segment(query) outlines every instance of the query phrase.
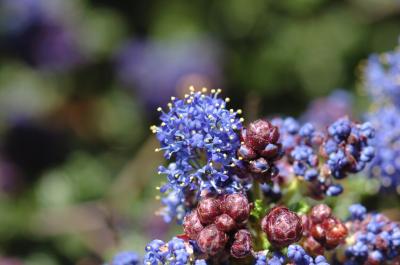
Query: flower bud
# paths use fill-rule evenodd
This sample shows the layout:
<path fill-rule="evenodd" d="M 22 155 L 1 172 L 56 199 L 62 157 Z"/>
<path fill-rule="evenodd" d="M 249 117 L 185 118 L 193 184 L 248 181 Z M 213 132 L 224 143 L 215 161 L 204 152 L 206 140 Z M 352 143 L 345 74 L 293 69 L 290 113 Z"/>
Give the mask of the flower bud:
<path fill-rule="evenodd" d="M 214 222 L 215 218 L 221 214 L 220 203 L 218 199 L 210 197 L 211 198 L 206 198 L 201 200 L 198 205 L 197 209 L 197 213 L 198 217 L 203 225 L 205 225 L 210 224 Z"/>
<path fill-rule="evenodd" d="M 198 235 L 203 229 L 204 228 L 199 219 L 196 211 L 192 211 L 190 214 L 186 215 L 183 222 L 183 226 L 185 234 L 191 239 L 194 240 L 196 239 Z"/>
<path fill-rule="evenodd" d="M 332 211 L 330 207 L 325 204 L 318 204 L 312 208 L 310 215 L 312 222 L 316 224 L 317 223 L 321 223 L 326 219 L 327 219 L 332 216 Z"/>
<path fill-rule="evenodd" d="M 271 123 L 265 120 L 257 120 L 257 121 L 250 123 L 243 137 L 246 145 L 251 148 L 259 151 L 263 150 L 269 143 L 274 144 L 278 141 L 279 137 L 279 131 L 277 127 L 272 125 Z"/>
<path fill-rule="evenodd" d="M 227 214 L 223 214 L 219 216 L 218 216 L 215 221 L 215 224 L 220 231 L 229 232 L 233 230 L 236 226 L 236 224 L 232 217 L 231 217 Z"/>
<path fill-rule="evenodd" d="M 236 233 L 234 237 L 234 241 L 231 247 L 231 255 L 236 258 L 243 258 L 247 256 L 251 253 L 252 247 L 252 239 L 251 235 L 247 230 L 243 229 L 241 229 Z"/>
<path fill-rule="evenodd" d="M 331 249 L 335 248 L 344 241 L 347 236 L 348 232 L 347 228 L 346 227 L 341 221 L 337 220 L 336 224 L 329 230 L 326 233 L 326 247 L 327 249 Z"/>
<path fill-rule="evenodd" d="M 262 223 L 262 229 L 267 235 L 268 239 L 273 246 L 278 247 L 284 247 L 296 242 L 299 241 L 302 235 L 302 230 L 303 230 L 301 218 L 295 213 L 284 207 L 279 206 L 274 208 L 263 218 Z"/>
<path fill-rule="evenodd" d="M 316 240 L 320 242 L 323 242 L 325 239 L 325 231 L 321 225 L 322 224 L 316 224 L 311 226 L 310 231 L 311 236 Z"/>
<path fill-rule="evenodd" d="M 255 159 L 257 157 L 257 153 L 251 148 L 250 148 L 245 145 L 241 145 L 237 152 L 238 157 L 242 157 L 243 159 L 248 161 L 249 160 Z"/>
<path fill-rule="evenodd" d="M 199 234 L 197 238 L 197 243 L 201 251 L 209 255 L 214 255 L 223 250 L 228 240 L 228 237 L 226 233 L 221 231 L 217 229 L 216 225 L 212 224 L 204 228 Z"/>
<path fill-rule="evenodd" d="M 310 236 L 304 241 L 303 245 L 306 251 L 311 254 L 314 255 L 323 255 L 324 251 L 324 247 L 311 236 Z"/>
<path fill-rule="evenodd" d="M 232 193 L 234 194 L 229 194 L 225 199 L 223 205 L 223 212 L 233 218 L 236 222 L 240 223 L 245 221 L 249 218 L 250 212 L 250 206 L 248 201 L 245 195 L 238 193 Z"/>

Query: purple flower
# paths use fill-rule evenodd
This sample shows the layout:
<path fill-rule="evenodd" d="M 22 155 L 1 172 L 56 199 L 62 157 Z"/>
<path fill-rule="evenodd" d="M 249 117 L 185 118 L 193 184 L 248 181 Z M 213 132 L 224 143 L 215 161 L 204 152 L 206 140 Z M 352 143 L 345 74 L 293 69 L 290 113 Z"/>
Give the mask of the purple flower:
<path fill-rule="evenodd" d="M 393 106 L 386 106 L 380 108 L 377 110 L 368 114 L 367 118 L 376 129 L 375 138 L 371 145 L 375 148 L 375 156 L 368 168 L 368 172 L 370 176 L 379 179 L 383 190 L 390 191 L 396 191 L 400 194 L 400 111 Z"/>
<path fill-rule="evenodd" d="M 157 151 L 162 151 L 166 159 L 171 161 L 168 167 L 161 166 L 158 173 L 166 175 L 168 182 L 161 188 L 161 192 L 173 191 L 174 200 L 162 200 L 171 213 L 181 213 L 179 203 L 175 205 L 177 210 L 171 211 L 176 201 L 184 202 L 189 194 L 196 199 L 202 191 L 221 193 L 221 192 L 232 192 L 242 188 L 229 172 L 236 156 L 236 152 L 240 145 L 238 133 L 242 126 L 242 119 L 237 118 L 238 112 L 226 109 L 226 102 L 218 97 L 220 90 L 212 90 L 210 95 L 193 91 L 182 100 L 174 98 L 168 105 L 169 110 L 165 112 L 160 108 L 162 125 L 152 127 L 152 131 L 156 134 L 161 146 Z M 180 214 L 179 219 L 184 218 Z"/>
<path fill-rule="evenodd" d="M 393 51 L 387 52 L 380 55 L 374 54 L 370 56 L 367 62 L 366 66 L 364 70 L 364 84 L 365 88 L 370 95 L 372 100 L 376 103 L 380 104 L 385 103 L 392 103 L 397 106 L 400 106 L 400 84 L 398 81 L 398 77 L 400 74 L 400 53 L 398 49 Z"/>

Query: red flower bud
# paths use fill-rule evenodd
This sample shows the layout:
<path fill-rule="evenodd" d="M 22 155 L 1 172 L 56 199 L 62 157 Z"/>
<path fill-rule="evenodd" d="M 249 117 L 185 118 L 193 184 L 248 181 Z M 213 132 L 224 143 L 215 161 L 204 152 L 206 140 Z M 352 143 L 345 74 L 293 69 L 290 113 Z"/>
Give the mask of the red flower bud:
<path fill-rule="evenodd" d="M 213 198 L 209 197 L 211 198 L 206 198 L 201 200 L 198 205 L 197 210 L 197 214 L 202 224 L 205 225 L 210 224 L 214 222 L 215 218 L 221 214 L 220 204 L 220 200 Z"/>
<path fill-rule="evenodd" d="M 332 227 L 326 233 L 326 247 L 327 249 L 331 249 L 335 248 L 344 241 L 347 236 L 348 232 L 347 228 L 346 227 L 341 221 L 337 220 L 336 224 Z"/>
<path fill-rule="evenodd" d="M 215 221 L 215 224 L 219 230 L 226 232 L 229 232 L 233 230 L 236 226 L 236 224 L 232 217 L 231 217 L 227 214 L 223 214 L 219 216 L 218 216 Z"/>
<path fill-rule="evenodd" d="M 212 224 L 203 229 L 199 234 L 197 238 L 197 243 L 201 251 L 205 253 L 210 255 L 214 255 L 223 250 L 228 240 L 228 237 L 226 233 L 221 231 L 217 229 L 216 225 Z"/>
<path fill-rule="evenodd" d="M 303 230 L 301 218 L 295 213 L 289 210 L 288 208 L 279 206 L 274 208 L 263 218 L 262 223 L 262 229 L 267 235 L 268 239 L 273 246 L 278 247 L 284 247 L 296 242 L 300 240 Z"/>
<path fill-rule="evenodd" d="M 183 226 L 185 234 L 191 239 L 194 240 L 196 239 L 198 235 L 203 229 L 204 228 L 199 219 L 196 211 L 192 211 L 190 214 L 186 215 L 183 222 Z"/>
<path fill-rule="evenodd" d="M 319 224 L 315 224 L 317 225 L 312 225 L 310 229 L 310 233 L 313 238 L 314 236 L 314 239 L 320 242 L 324 242 L 325 240 L 325 231 L 321 225 Z"/>
<path fill-rule="evenodd" d="M 309 253 L 315 255 L 323 255 L 324 251 L 324 247 L 311 236 L 304 241 L 303 245 L 305 250 Z"/>
<path fill-rule="evenodd" d="M 227 214 L 231 217 L 237 222 L 240 223 L 247 220 L 249 218 L 250 212 L 250 206 L 248 201 L 245 195 L 238 193 L 232 193 L 234 194 L 229 194 L 225 199 L 223 203 L 223 212 Z"/>
<path fill-rule="evenodd" d="M 311 211 L 310 214 L 311 219 L 313 223 L 320 223 L 324 221 L 326 219 L 332 216 L 332 211 L 330 207 L 325 204 L 319 204 L 315 206 L 314 206 Z"/>
<path fill-rule="evenodd" d="M 250 123 L 247 129 L 243 134 L 242 132 L 242 137 L 244 141 L 246 146 L 259 151 L 263 150 L 268 144 L 275 144 L 278 140 L 280 135 L 279 130 L 276 126 L 274 126 L 269 122 L 265 120 L 257 120 L 257 121 Z"/>
<path fill-rule="evenodd" d="M 251 235 L 247 230 L 243 229 L 241 229 L 236 233 L 234 237 L 234 241 L 231 247 L 231 255 L 236 258 L 243 258 L 247 256 L 251 253 L 252 247 L 252 239 Z"/>

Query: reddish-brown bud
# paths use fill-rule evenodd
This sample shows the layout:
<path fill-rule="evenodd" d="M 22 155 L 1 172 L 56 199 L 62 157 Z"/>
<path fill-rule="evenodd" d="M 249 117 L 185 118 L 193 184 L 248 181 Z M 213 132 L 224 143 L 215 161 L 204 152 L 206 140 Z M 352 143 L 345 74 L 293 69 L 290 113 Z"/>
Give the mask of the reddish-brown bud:
<path fill-rule="evenodd" d="M 263 218 L 262 223 L 262 229 L 267 235 L 268 239 L 273 246 L 278 247 L 284 247 L 296 242 L 299 241 L 302 235 L 302 231 L 303 229 L 301 219 L 297 214 L 291 211 L 285 207 L 275 207 Z"/>
<path fill-rule="evenodd" d="M 221 231 L 217 229 L 216 225 L 212 224 L 204 228 L 199 234 L 197 238 L 197 243 L 201 251 L 209 255 L 214 255 L 223 250 L 228 240 L 228 237 L 226 233 Z"/>
<path fill-rule="evenodd" d="M 227 214 L 231 217 L 237 222 L 240 223 L 245 221 L 249 218 L 250 212 L 250 205 L 245 195 L 238 193 L 232 193 L 234 194 L 229 194 L 225 199 L 223 205 L 223 212 Z"/>
<path fill-rule="evenodd" d="M 330 230 L 331 229 L 335 226 L 337 222 L 336 218 L 332 217 L 325 219 L 322 223 L 322 228 L 326 231 Z"/>
<path fill-rule="evenodd" d="M 243 258 L 247 256 L 251 253 L 252 249 L 252 239 L 251 235 L 247 230 L 243 229 L 241 229 L 236 233 L 234 237 L 234 241 L 231 247 L 231 255 L 236 258 Z"/>
<path fill-rule="evenodd" d="M 309 229 L 311 225 L 310 218 L 306 215 L 301 215 L 300 217 L 302 222 L 303 232 L 303 236 L 308 236 L 309 234 Z"/>
<path fill-rule="evenodd" d="M 332 211 L 330 207 L 325 204 L 319 204 L 315 206 L 314 206 L 311 211 L 310 214 L 311 219 L 313 223 L 321 223 L 326 219 L 332 216 Z"/>
<path fill-rule="evenodd" d="M 206 198 L 201 200 L 198 205 L 197 210 L 197 214 L 202 224 L 205 225 L 213 223 L 215 220 L 215 218 L 221 214 L 220 204 L 220 200 L 213 198 L 209 197 L 211 198 Z"/>
<path fill-rule="evenodd" d="M 332 249 L 335 248 L 344 241 L 347 236 L 348 232 L 347 228 L 346 227 L 341 221 L 337 220 L 336 224 L 327 231 L 326 232 L 326 243 L 325 247 L 328 249 Z"/>
<path fill-rule="evenodd" d="M 305 250 L 309 253 L 313 255 L 323 255 L 324 251 L 324 247 L 311 236 L 304 241 L 303 246 Z"/>
<path fill-rule="evenodd" d="M 317 225 L 312 225 L 310 229 L 310 233 L 312 237 L 316 240 L 323 243 L 325 240 L 325 231 L 321 225 L 322 224 L 315 224 Z"/>
<path fill-rule="evenodd" d="M 257 121 L 250 123 L 247 129 L 243 134 L 243 139 L 246 145 L 251 148 L 260 151 L 264 149 L 269 143 L 274 144 L 278 141 L 279 137 L 279 129 L 275 126 L 274 126 L 269 122 L 265 120 L 257 120 Z"/>
<path fill-rule="evenodd" d="M 183 226 L 185 234 L 191 239 L 195 241 L 198 235 L 203 229 L 204 228 L 199 219 L 196 211 L 192 211 L 190 214 L 186 215 L 183 222 Z"/>
<path fill-rule="evenodd" d="M 245 145 L 241 145 L 237 152 L 238 157 L 244 158 L 243 159 L 248 161 L 256 158 L 257 157 L 257 153 L 251 148 L 250 148 Z"/>
<path fill-rule="evenodd" d="M 236 228 L 236 223 L 233 219 L 232 217 L 231 217 L 227 214 L 223 214 L 219 216 L 218 216 L 215 221 L 215 224 L 219 230 L 226 232 L 229 232 Z"/>

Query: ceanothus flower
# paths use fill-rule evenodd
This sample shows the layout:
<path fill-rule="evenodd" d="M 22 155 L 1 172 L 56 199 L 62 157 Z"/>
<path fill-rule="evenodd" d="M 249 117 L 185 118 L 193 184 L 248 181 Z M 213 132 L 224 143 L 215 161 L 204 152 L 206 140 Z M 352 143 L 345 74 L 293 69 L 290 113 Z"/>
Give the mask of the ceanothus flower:
<path fill-rule="evenodd" d="M 370 165 L 367 169 L 370 176 L 379 179 L 383 190 L 390 191 L 396 191 L 400 194 L 400 111 L 392 105 L 384 106 L 373 112 L 370 112 L 367 117 L 368 119 L 376 129 L 376 133 L 374 141 L 372 143 L 376 151 L 375 156 Z"/>
<path fill-rule="evenodd" d="M 400 224 L 392 221 L 382 214 L 376 213 L 372 213 L 366 214 L 366 208 L 358 204 L 350 206 L 349 210 L 351 214 L 347 227 L 349 227 L 350 234 L 350 238 L 348 246 L 346 250 L 346 256 L 347 260 L 344 264 L 350 264 L 361 265 L 366 263 L 371 264 L 381 264 L 392 261 L 400 255 Z"/>
<path fill-rule="evenodd" d="M 191 258 L 193 254 L 193 248 L 191 244 L 179 238 L 175 237 L 173 239 L 166 243 L 160 240 L 154 240 L 147 245 L 145 249 L 146 253 L 145 252 L 144 260 L 143 264 L 148 265 L 170 264 L 171 265 L 181 265 L 190 264 Z"/>
<path fill-rule="evenodd" d="M 318 256 L 314 258 L 307 254 L 305 250 L 299 245 L 292 244 L 288 247 L 286 255 L 278 251 L 273 252 L 272 254 L 268 255 L 262 251 L 257 253 L 254 265 L 282 265 L 286 264 L 303 265 L 329 265 L 325 257 L 321 256 Z"/>
<path fill-rule="evenodd" d="M 364 85 L 367 91 L 370 95 L 372 100 L 376 103 L 380 104 L 389 102 L 395 104 L 396 106 L 400 106 L 400 84 L 399 80 L 400 72 L 400 50 L 396 48 L 396 50 L 384 53 L 380 55 L 374 54 L 370 56 L 367 62 L 366 66 L 364 70 Z"/>
<path fill-rule="evenodd" d="M 236 116 L 242 111 L 226 110 L 226 103 L 228 98 L 224 100 L 219 98 L 220 90 L 211 90 L 211 94 L 205 94 L 205 89 L 201 92 L 196 92 L 191 87 L 191 92 L 182 99 L 172 98 L 172 102 L 168 104 L 169 111 L 164 111 L 160 108 L 162 122 L 160 126 L 155 126 L 151 128 L 159 140 L 161 147 L 155 150 L 164 152 L 164 157 L 171 162 L 167 167 L 160 166 L 159 173 L 167 176 L 167 183 L 160 190 L 164 193 L 168 191 L 180 192 L 181 198 L 195 191 L 197 195 L 203 191 L 220 193 L 225 192 L 232 192 L 242 187 L 228 172 L 233 165 L 233 160 L 240 145 L 240 140 L 238 133 L 242 126 L 243 119 Z"/>

